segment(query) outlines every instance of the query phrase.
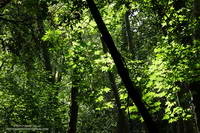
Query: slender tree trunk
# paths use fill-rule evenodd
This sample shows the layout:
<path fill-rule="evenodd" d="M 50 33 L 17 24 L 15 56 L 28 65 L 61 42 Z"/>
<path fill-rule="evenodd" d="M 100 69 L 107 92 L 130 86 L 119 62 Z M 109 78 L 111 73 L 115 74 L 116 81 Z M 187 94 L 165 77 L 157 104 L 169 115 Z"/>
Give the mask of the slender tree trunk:
<path fill-rule="evenodd" d="M 194 116 L 194 119 L 188 120 L 180 120 L 178 121 L 179 125 L 181 125 L 180 122 L 181 124 L 182 122 L 182 127 L 180 127 L 180 132 L 182 133 L 186 133 L 190 132 L 191 133 L 196 133 L 197 131 L 197 127 L 198 129 L 195 118 L 196 116 L 196 114 L 194 110 L 194 104 L 190 102 L 194 101 L 193 100 L 193 97 L 190 89 L 188 85 L 188 84 L 180 82 L 176 82 L 176 85 L 180 87 L 181 88 L 179 92 L 177 92 L 177 100 L 178 106 L 185 108 L 191 108 L 192 112 Z M 186 99 L 185 94 L 189 94 L 190 98 L 191 99 Z"/>
<path fill-rule="evenodd" d="M 110 71 L 108 71 L 107 74 L 109 78 L 111 85 L 112 91 L 115 99 L 115 103 L 117 107 L 118 115 L 117 128 L 117 132 L 120 133 L 127 133 L 129 132 L 128 123 L 128 119 L 126 118 L 124 110 L 121 108 L 121 104 L 119 95 L 118 90 L 118 88 L 116 84 L 114 74 Z M 103 46 L 103 50 L 105 54 L 109 51 L 108 50 L 104 41 L 102 37 L 101 36 L 101 41 Z"/>
<path fill-rule="evenodd" d="M 40 4 L 38 0 L 36 1 L 38 2 L 35 8 L 38 8 L 38 11 L 36 12 L 37 20 L 37 29 L 38 33 L 37 35 L 33 34 L 33 37 L 37 46 L 40 50 L 42 62 L 43 62 L 45 70 L 47 71 L 48 75 L 52 75 L 48 77 L 52 77 L 50 78 L 48 78 L 49 83 L 53 83 L 52 84 L 55 82 L 52 74 L 52 68 L 49 52 L 48 47 L 48 43 L 47 41 L 43 41 L 42 38 L 45 33 L 44 27 L 44 23 L 43 22 L 46 18 L 47 17 L 48 7 L 46 2 L 41 2 Z"/>
<path fill-rule="evenodd" d="M 37 38 L 35 38 L 35 41 L 38 48 L 40 48 L 41 54 L 41 58 L 44 65 L 44 68 L 47 73 L 47 79 L 50 85 L 55 85 L 55 83 L 60 81 L 61 78 L 59 73 L 57 72 L 53 73 L 53 67 L 51 62 L 51 58 L 49 50 L 49 42 L 45 41 L 42 40 L 43 35 L 45 34 L 44 25 L 43 21 L 46 19 L 48 10 L 48 6 L 46 2 L 45 1 L 41 2 L 43 1 L 40 2 L 37 0 L 38 4 L 38 10 L 36 16 L 37 16 L 37 20 L 38 34 Z M 50 112 L 52 109 L 54 112 L 57 108 L 58 103 L 58 99 L 57 97 L 59 93 L 59 87 L 55 88 L 55 92 L 50 92 L 49 94 L 48 107 L 50 108 Z M 54 116 L 55 122 L 49 124 L 52 124 L 47 126 L 49 126 L 53 129 L 51 130 L 57 132 L 60 130 L 61 130 L 59 125 L 61 122 L 61 121 L 60 117 Z M 49 116 L 50 118 L 52 117 L 50 116 Z"/>
<path fill-rule="evenodd" d="M 115 102 L 117 107 L 118 112 L 118 116 L 117 129 L 118 127 L 117 132 L 120 133 L 128 133 L 129 131 L 128 123 L 128 119 L 126 118 L 125 113 L 123 109 L 121 109 L 121 104 L 118 91 L 115 80 L 114 76 L 112 72 L 108 72 L 108 76 L 111 83 L 112 90 L 115 98 Z"/>
<path fill-rule="evenodd" d="M 184 127 L 182 118 L 176 122 L 177 129 L 177 133 L 184 133 L 184 128 L 186 127 Z M 178 106 L 181 106 L 180 99 L 180 98 L 178 94 L 179 93 L 176 93 L 177 101 Z"/>
<path fill-rule="evenodd" d="M 99 11 L 98 10 L 93 0 L 87 0 L 88 5 L 90 9 L 92 15 L 95 20 L 99 30 L 100 31 L 110 53 L 115 63 L 119 74 L 129 94 L 129 95 L 136 105 L 144 120 L 149 131 L 149 133 L 158 133 L 156 125 L 148 111 L 137 89 L 136 90 L 136 86 L 133 85 L 131 79 L 130 79 L 128 71 L 124 64 L 123 59 L 121 55 L 115 46 L 114 42 L 103 21 Z"/>
<path fill-rule="evenodd" d="M 129 18 L 130 12 L 132 10 L 128 9 L 130 10 L 126 11 L 125 16 L 125 21 L 126 35 L 127 40 L 128 44 L 128 49 L 131 54 L 136 58 L 136 46 L 133 41 L 133 38 L 130 26 L 130 22 Z"/>
<path fill-rule="evenodd" d="M 196 24 L 195 29 L 193 35 L 193 40 L 197 40 L 200 41 L 200 33 L 199 35 L 200 31 L 200 22 L 199 24 L 200 18 L 200 0 L 194 0 L 193 7 L 193 14 L 195 21 L 196 19 Z"/>
<path fill-rule="evenodd" d="M 194 100 L 193 95 L 190 89 L 189 92 L 189 93 L 191 97 L 191 101 L 193 101 L 192 106 L 191 104 L 192 109 L 193 117 L 194 115 L 193 121 L 193 125 L 194 131 L 195 133 L 199 133 L 199 130 L 197 120 L 197 114 L 195 110 Z"/>
<path fill-rule="evenodd" d="M 193 96 L 192 94 L 194 107 L 195 112 L 196 116 L 195 114 L 195 121 L 197 124 L 197 133 L 199 133 L 200 125 L 199 126 L 200 122 L 200 103 L 199 105 L 200 97 L 200 83 L 194 82 L 192 83 L 190 83 L 190 88 L 192 92 Z"/>
<path fill-rule="evenodd" d="M 122 44 L 120 48 L 122 50 L 126 52 L 127 50 L 128 52 L 128 46 L 127 45 L 128 43 L 126 35 L 126 25 L 124 20 L 122 24 L 121 27 L 122 25 L 121 32 L 121 38 Z M 125 17 L 124 16 L 124 18 L 125 18 Z"/>
<path fill-rule="evenodd" d="M 71 94 L 71 103 L 69 115 L 70 117 L 68 133 L 75 133 L 77 132 L 77 128 L 78 112 L 78 103 L 77 98 L 79 93 L 78 92 L 81 82 L 81 74 L 79 70 L 78 64 L 79 60 L 77 59 L 79 59 L 77 55 L 78 53 L 75 51 L 74 51 L 75 53 L 73 57 L 71 58 L 73 58 L 73 62 L 76 66 L 72 71 L 71 79 L 72 83 Z M 79 35 L 79 40 L 82 41 L 81 35 Z"/>
<path fill-rule="evenodd" d="M 192 83 L 190 83 L 190 88 L 192 92 L 193 96 L 193 101 L 195 108 L 197 123 L 198 129 L 197 129 L 199 133 L 200 125 L 200 103 L 199 105 L 200 97 L 200 85 L 199 81 L 195 81 L 200 77 L 196 77 Z M 200 0 L 194 0 L 193 5 L 193 15 L 195 22 L 196 20 L 195 27 L 193 34 L 193 43 L 196 48 L 199 44 L 200 38 L 200 22 L 199 24 L 200 20 Z M 195 54 L 194 56 L 196 56 Z"/>
<path fill-rule="evenodd" d="M 80 81 L 77 81 L 77 77 L 76 74 L 77 74 L 74 70 L 74 75 L 76 76 L 72 76 L 72 81 L 71 96 L 71 102 L 70 113 L 70 117 L 69 128 L 68 133 L 76 133 L 77 118 L 78 116 L 78 105 L 77 101 L 78 89 L 78 84 L 76 84 Z"/>

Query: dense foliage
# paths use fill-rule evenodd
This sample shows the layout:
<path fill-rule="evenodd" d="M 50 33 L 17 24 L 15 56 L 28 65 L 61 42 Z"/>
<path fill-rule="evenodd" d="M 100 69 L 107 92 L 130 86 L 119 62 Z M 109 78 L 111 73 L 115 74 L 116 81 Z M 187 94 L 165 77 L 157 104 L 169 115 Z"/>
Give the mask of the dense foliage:
<path fill-rule="evenodd" d="M 14 132 L 12 130 L 23 127 L 28 127 L 29 131 L 23 131 L 26 133 L 30 132 L 35 127 L 49 130 L 40 132 L 96 133 L 126 133 L 147 132 L 148 123 L 142 117 L 142 113 L 133 101 L 128 92 L 129 91 L 120 77 L 118 68 L 116 66 L 105 39 L 102 38 L 103 35 L 92 15 L 88 6 L 88 0 L 1 0 L 0 5 L 0 122 L 0 131 L 5 132 Z M 145 106 L 155 122 L 159 132 L 165 133 L 199 133 L 200 123 L 200 59 L 200 0 L 125 0 L 121 1 L 115 0 L 96 0 L 95 2 L 118 50 L 134 86 L 139 93 Z"/>

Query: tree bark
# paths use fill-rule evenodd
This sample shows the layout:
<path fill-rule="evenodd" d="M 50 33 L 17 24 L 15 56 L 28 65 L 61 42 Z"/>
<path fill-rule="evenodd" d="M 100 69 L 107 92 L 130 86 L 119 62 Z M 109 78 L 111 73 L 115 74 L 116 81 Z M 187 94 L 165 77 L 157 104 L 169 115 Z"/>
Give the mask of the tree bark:
<path fill-rule="evenodd" d="M 117 68 L 119 74 L 129 94 L 129 95 L 134 102 L 142 116 L 146 124 L 149 133 L 157 133 L 158 131 L 156 125 L 148 111 L 143 101 L 142 102 L 142 98 L 139 93 L 135 86 L 132 83 L 131 79 L 130 79 L 128 71 L 124 64 L 121 54 L 120 54 L 115 46 L 114 42 L 103 21 L 99 11 L 98 10 L 93 0 L 87 0 L 88 5 L 90 10 L 93 17 L 94 18 L 99 30 L 100 31 L 105 42 L 114 61 Z"/>
<path fill-rule="evenodd" d="M 182 119 L 176 122 L 178 123 L 182 122 L 183 123 L 183 127 L 180 128 L 184 130 L 179 132 L 184 133 L 189 133 L 187 132 L 194 133 L 198 133 L 198 130 L 196 118 L 196 113 L 194 107 L 194 100 L 193 96 L 191 92 L 191 88 L 188 84 L 183 82 L 184 83 L 180 82 L 176 82 L 175 84 L 179 87 L 181 88 L 179 92 L 177 92 L 177 99 L 178 103 L 177 101 L 178 106 L 185 108 L 183 109 L 190 108 L 191 108 L 192 112 L 194 118 L 193 119 L 185 120 Z M 185 97 L 185 94 L 189 94 L 189 96 L 190 98 Z"/>
<path fill-rule="evenodd" d="M 76 85 L 75 86 L 76 81 L 74 81 L 72 82 L 73 86 L 72 84 L 71 95 L 71 102 L 70 113 L 70 117 L 69 128 L 68 133 L 76 133 L 77 118 L 78 116 L 78 105 L 77 101 L 78 89 Z"/>
<path fill-rule="evenodd" d="M 191 85 L 189 85 L 193 95 L 193 102 L 195 107 L 196 117 L 197 120 L 196 120 L 198 128 L 198 133 L 199 133 L 200 125 L 200 103 L 199 105 L 200 97 L 200 85 L 199 81 L 196 80 L 200 77 L 195 77 L 195 78 L 192 83 L 189 84 Z M 193 5 L 193 15 L 195 22 L 196 20 L 195 27 L 193 34 L 193 44 L 196 48 L 199 44 L 200 38 L 200 22 L 199 24 L 200 18 L 200 0 L 194 0 Z M 193 56 L 196 57 L 196 55 Z"/>
<path fill-rule="evenodd" d="M 47 80 L 49 84 L 53 86 L 57 82 L 59 82 L 58 77 L 60 78 L 62 78 L 58 76 L 60 74 L 58 73 L 53 73 L 53 66 L 51 62 L 51 58 L 49 50 L 49 42 L 45 41 L 42 40 L 42 38 L 45 33 L 44 25 L 43 21 L 46 19 L 48 10 L 48 6 L 46 2 L 45 1 L 41 2 L 37 1 L 38 2 L 36 6 L 38 9 L 36 13 L 37 19 L 37 23 L 38 35 L 35 37 L 34 38 L 35 41 L 37 46 L 40 50 L 41 56 L 40 54 L 44 67 L 44 68 L 47 73 Z M 57 108 L 58 103 L 58 99 L 57 97 L 59 93 L 59 89 L 57 86 L 55 89 L 55 92 L 49 92 L 48 102 L 49 106 L 48 104 L 49 109 L 55 111 Z M 61 124 L 61 118 L 57 116 L 54 117 L 55 121 L 51 123 L 50 123 L 52 127 L 52 131 L 58 132 L 62 130 L 59 124 L 60 122 Z M 57 74 L 57 77 L 56 75 L 54 74 Z M 49 117 L 51 117 L 50 115 Z"/>
<path fill-rule="evenodd" d="M 121 104 L 118 91 L 114 76 L 112 72 L 108 72 L 108 76 L 111 83 L 112 90 L 114 95 L 115 101 L 116 107 L 117 105 L 118 114 L 117 129 L 117 133 L 128 133 L 129 131 L 128 123 L 128 119 L 126 118 L 125 113 L 123 109 L 121 109 Z"/>
<path fill-rule="evenodd" d="M 197 133 L 199 133 L 200 125 L 200 103 L 199 105 L 200 97 L 200 83 L 199 83 L 195 81 L 195 82 L 189 84 L 191 85 L 189 85 L 192 92 L 193 101 L 195 113 L 196 113 L 195 119 L 197 126 Z"/>
<path fill-rule="evenodd" d="M 200 31 L 200 22 L 199 24 L 200 18 L 200 0 L 194 0 L 193 7 L 193 14 L 194 18 L 196 21 L 195 30 L 194 28 L 193 36 L 193 40 L 195 40 L 200 41 L 200 33 L 199 35 Z"/>
<path fill-rule="evenodd" d="M 69 113 L 70 117 L 69 128 L 68 133 L 76 133 L 76 129 L 78 114 L 78 104 L 77 100 L 78 92 L 78 85 L 79 87 L 78 83 L 80 82 L 77 68 L 76 67 L 73 71 L 71 78 L 72 78 L 72 82 L 71 95 L 71 102 L 70 111 L 70 115 Z M 76 62 L 76 59 L 74 59 L 74 62 Z"/>
<path fill-rule="evenodd" d="M 136 58 L 136 45 L 134 45 L 132 34 L 130 26 L 130 22 L 129 18 L 130 12 L 130 8 L 127 12 L 126 10 L 125 17 L 125 21 L 126 35 L 127 40 L 128 44 L 128 49 L 131 54 Z"/>
<path fill-rule="evenodd" d="M 128 123 L 128 119 L 126 118 L 125 113 L 123 109 L 121 107 L 120 97 L 118 92 L 118 88 L 116 84 L 114 74 L 110 71 L 107 72 L 107 73 L 109 80 L 111 84 L 112 91 L 115 99 L 115 103 L 117 107 L 118 114 L 117 129 L 117 133 L 128 133 L 129 131 Z M 101 41 L 103 46 L 103 50 L 105 54 L 109 51 L 108 50 L 106 46 L 105 42 L 101 36 Z"/>

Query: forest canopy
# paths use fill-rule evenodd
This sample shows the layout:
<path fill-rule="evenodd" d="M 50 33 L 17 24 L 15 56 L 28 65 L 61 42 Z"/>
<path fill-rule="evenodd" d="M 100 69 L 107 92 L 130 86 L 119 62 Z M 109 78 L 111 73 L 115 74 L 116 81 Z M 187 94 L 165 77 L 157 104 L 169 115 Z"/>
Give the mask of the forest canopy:
<path fill-rule="evenodd" d="M 200 133 L 200 21 L 200 0 L 87 0 L 0 0 L 0 131 L 8 133 L 17 131 L 25 133 L 147 133 Z"/>

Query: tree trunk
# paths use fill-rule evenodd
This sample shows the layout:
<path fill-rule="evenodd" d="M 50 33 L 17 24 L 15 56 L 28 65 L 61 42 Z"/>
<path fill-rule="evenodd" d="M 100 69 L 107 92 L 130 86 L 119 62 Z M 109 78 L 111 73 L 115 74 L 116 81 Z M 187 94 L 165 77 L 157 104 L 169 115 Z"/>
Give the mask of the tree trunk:
<path fill-rule="evenodd" d="M 70 113 L 70 117 L 69 128 L 68 133 L 76 133 L 77 118 L 78 116 L 78 107 L 77 98 L 78 92 L 77 83 L 76 79 L 73 79 L 76 77 L 71 77 L 73 78 L 72 81 L 71 96 L 71 102 Z"/>
<path fill-rule="evenodd" d="M 195 119 L 195 121 L 197 125 L 197 133 L 199 133 L 200 125 L 200 103 L 199 105 L 200 97 L 200 83 L 198 82 L 192 82 L 194 83 L 190 83 L 190 85 L 189 85 L 192 92 L 193 101 L 195 113 L 196 114 Z"/>
<path fill-rule="evenodd" d="M 44 64 L 44 68 L 47 73 L 47 80 L 49 84 L 53 86 L 57 82 L 59 82 L 61 78 L 59 74 L 59 73 L 54 72 L 56 73 L 54 75 L 53 71 L 53 67 L 51 63 L 51 58 L 49 50 L 49 42 L 45 41 L 42 40 L 43 35 L 45 34 L 44 25 L 43 21 L 46 19 L 48 10 L 48 6 L 46 2 L 45 1 L 41 2 L 38 1 L 38 5 L 37 6 L 38 10 L 36 14 L 37 18 L 37 25 L 38 31 L 39 31 L 37 36 L 34 37 L 34 39 L 38 48 L 40 49 L 41 55 L 40 54 L 43 64 Z M 57 108 L 58 103 L 58 99 L 57 97 L 59 93 L 59 89 L 57 86 L 55 89 L 55 92 L 50 92 L 49 95 L 48 100 L 49 104 L 48 106 L 50 110 L 47 111 L 49 111 L 53 110 L 54 112 Z M 52 124 L 47 126 L 52 126 L 52 131 L 58 132 L 62 128 L 58 125 L 62 122 L 61 121 L 60 117 L 55 116 L 54 119 L 56 120 L 52 123 L 49 124 Z M 49 117 L 51 117 L 50 115 Z"/>
<path fill-rule="evenodd" d="M 117 133 L 128 133 L 129 131 L 128 123 L 128 119 L 126 118 L 125 113 L 123 109 L 121 109 L 121 104 L 119 95 L 118 90 L 118 88 L 116 84 L 114 74 L 110 71 L 107 72 L 107 73 L 109 80 L 111 84 L 112 91 L 115 99 L 115 103 L 117 107 L 118 114 L 117 129 Z M 105 54 L 109 51 L 108 50 L 104 41 L 102 37 L 101 36 L 101 41 L 103 46 L 103 50 Z"/>
<path fill-rule="evenodd" d="M 128 49 L 131 54 L 136 58 L 136 45 L 134 44 L 131 30 L 130 26 L 130 22 L 129 18 L 130 12 L 132 10 L 128 10 L 127 12 L 126 10 L 125 17 L 125 23 L 126 33 L 126 37 L 128 44 Z"/>
<path fill-rule="evenodd" d="M 182 122 L 182 127 L 180 127 L 180 132 L 183 133 L 188 133 L 188 132 L 192 133 L 196 133 L 197 131 L 197 126 L 195 118 L 196 118 L 196 114 L 194 110 L 194 104 L 192 103 L 193 99 L 193 96 L 191 92 L 190 88 L 187 83 L 178 82 L 174 83 L 179 87 L 181 88 L 179 92 L 177 92 L 177 100 L 178 106 L 185 108 L 183 109 L 190 108 L 191 108 L 193 116 L 194 116 L 194 119 L 188 120 L 183 120 L 183 119 L 178 121 L 178 122 L 180 126 L 180 122 Z M 185 98 L 185 94 L 189 94 L 189 98 L 188 100 L 186 96 Z M 184 131 L 181 131 L 182 130 Z"/>
<path fill-rule="evenodd" d="M 193 14 L 194 18 L 196 21 L 195 30 L 194 28 L 193 36 L 193 40 L 200 41 L 200 33 L 199 35 L 200 31 L 200 22 L 199 24 L 200 18 L 200 0 L 194 0 L 193 7 Z"/>
<path fill-rule="evenodd" d="M 129 131 L 128 124 L 128 120 L 125 115 L 125 113 L 123 109 L 121 109 L 121 104 L 119 95 L 117 87 L 114 76 L 112 72 L 108 72 L 108 76 L 111 83 L 112 90 L 114 95 L 115 101 L 116 107 L 117 105 L 118 115 L 117 128 L 117 132 L 120 133 L 128 133 Z"/>
<path fill-rule="evenodd" d="M 198 133 L 199 133 L 200 125 L 200 103 L 199 105 L 200 97 L 200 85 L 199 81 L 196 80 L 200 77 L 196 77 L 190 85 L 189 85 L 193 95 L 193 101 L 195 108 L 197 123 L 198 129 Z M 194 0 L 193 5 L 193 15 L 195 22 L 196 20 L 195 27 L 193 34 L 193 43 L 195 47 L 199 45 L 200 37 L 200 22 L 199 24 L 200 18 L 200 0 Z M 195 54 L 194 56 L 196 56 Z"/>
<path fill-rule="evenodd" d="M 38 38 L 36 40 L 35 38 L 36 46 L 37 44 L 41 51 L 41 54 L 44 65 L 45 69 L 48 73 L 48 74 L 52 75 L 52 67 L 51 63 L 50 58 L 48 47 L 48 42 L 42 40 L 42 38 L 45 33 L 44 27 L 43 20 L 45 20 L 47 13 L 48 9 L 47 9 L 48 7 L 46 2 L 41 2 L 43 3 L 38 4 L 38 10 L 36 16 L 37 14 L 37 22 L 38 32 L 39 30 L 38 34 Z M 54 83 L 54 78 L 52 78 L 47 80 L 49 80 L 49 82 Z"/>
<path fill-rule="evenodd" d="M 140 95 L 137 89 L 136 90 L 136 86 L 133 85 L 131 80 L 129 76 L 128 70 L 125 67 L 122 56 L 120 54 L 115 46 L 114 42 L 103 21 L 99 11 L 98 10 L 93 0 L 87 0 L 88 5 L 90 9 L 92 15 L 95 20 L 99 30 L 100 31 L 110 53 L 115 63 L 119 74 L 129 94 L 129 95 L 136 105 L 143 118 L 150 133 L 158 133 L 156 125 L 148 111 L 144 104 Z"/>
<path fill-rule="evenodd" d="M 78 112 L 78 104 L 77 100 L 78 92 L 78 88 L 80 85 L 81 80 L 79 76 L 80 76 L 80 72 L 79 74 L 78 69 L 76 66 L 73 70 L 71 78 L 72 82 L 71 95 L 71 101 L 70 112 L 69 116 L 70 116 L 69 126 L 68 133 L 76 133 L 77 127 L 76 129 L 77 124 Z M 74 64 L 76 64 L 78 60 L 77 56 L 75 54 L 75 58 L 74 56 L 73 59 Z"/>

